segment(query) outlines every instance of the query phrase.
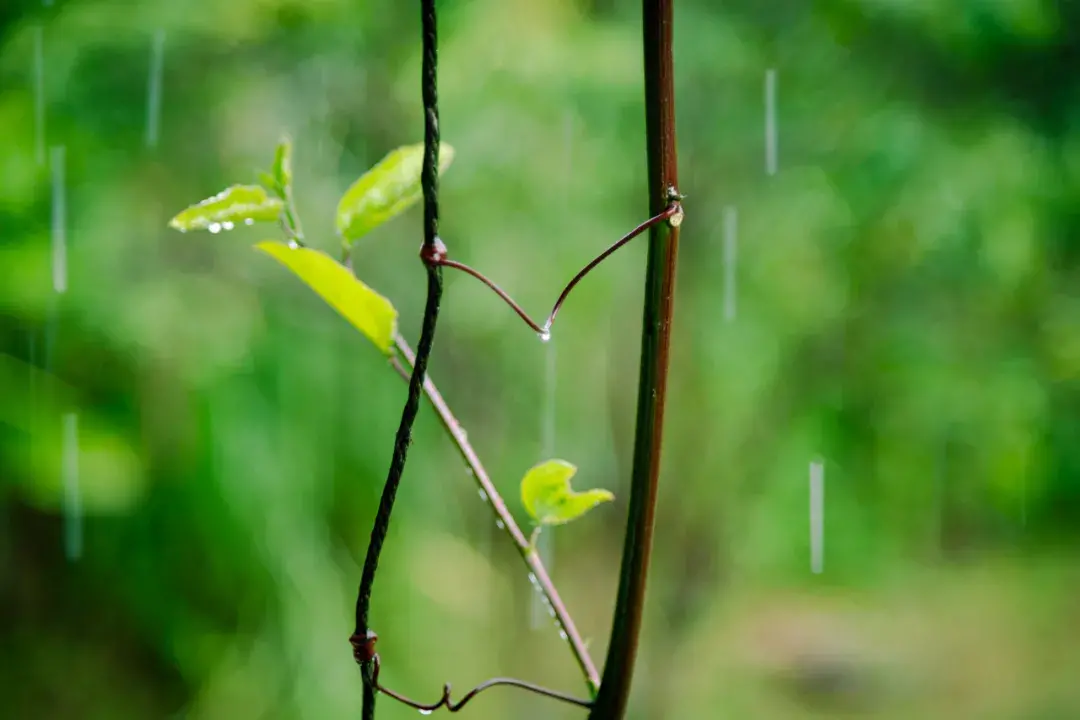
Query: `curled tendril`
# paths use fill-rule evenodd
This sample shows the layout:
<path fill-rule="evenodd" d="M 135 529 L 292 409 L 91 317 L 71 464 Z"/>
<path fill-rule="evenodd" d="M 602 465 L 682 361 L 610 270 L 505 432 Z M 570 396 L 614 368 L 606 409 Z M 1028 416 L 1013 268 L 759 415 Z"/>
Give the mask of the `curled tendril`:
<path fill-rule="evenodd" d="M 582 278 L 609 256 L 628 242 L 659 222 L 666 221 L 673 227 L 677 227 L 683 220 L 683 209 L 680 201 L 682 197 L 673 187 L 669 191 L 670 203 L 665 210 L 636 227 L 602 252 L 574 276 L 564 288 L 543 325 L 538 324 L 526 313 L 524 309 L 496 284 L 481 272 L 465 264 L 450 259 L 444 254 L 432 253 L 425 257 L 425 262 L 433 263 L 459 270 L 483 282 L 514 310 L 525 323 L 537 333 L 543 335 L 548 334 L 559 310 L 569 294 Z"/>
<path fill-rule="evenodd" d="M 444 684 L 441 698 L 434 704 L 421 703 L 379 684 L 378 680 L 381 667 L 380 657 L 375 650 L 377 635 L 369 629 L 362 638 L 357 633 L 350 637 L 354 658 L 359 665 L 370 667 L 370 676 L 365 672 L 365 682 L 369 682 L 375 690 L 423 713 L 428 714 L 444 706 L 449 712 L 456 713 L 474 698 L 487 689 L 501 685 L 515 687 L 540 695 L 588 709 L 592 707 L 592 702 L 521 680 L 513 678 L 492 678 L 476 686 L 455 703 L 451 697 L 451 683 Z"/>

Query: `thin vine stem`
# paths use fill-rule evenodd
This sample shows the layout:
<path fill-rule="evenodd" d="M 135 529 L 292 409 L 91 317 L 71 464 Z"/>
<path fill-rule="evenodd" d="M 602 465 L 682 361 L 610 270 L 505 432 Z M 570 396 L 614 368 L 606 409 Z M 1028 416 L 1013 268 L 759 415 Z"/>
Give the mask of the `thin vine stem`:
<path fill-rule="evenodd" d="M 561 598 L 542 560 L 510 512 L 456 418 L 433 381 L 426 376 L 423 389 L 455 447 L 470 470 L 479 490 L 485 498 L 502 530 L 508 535 L 526 564 L 537 588 L 548 601 L 558 622 L 566 636 L 566 640 L 582 672 L 591 694 L 599 689 L 600 677 L 596 667 L 570 613 Z M 397 352 L 410 369 L 415 364 L 415 354 L 401 335 L 396 335 L 394 341 Z M 409 371 L 396 356 L 391 362 L 402 377 L 410 377 Z"/>
<path fill-rule="evenodd" d="M 382 547 L 387 535 L 397 491 L 403 472 L 412 435 L 412 428 L 418 412 L 423 381 L 434 340 L 443 286 L 442 272 L 437 260 L 445 254 L 445 248 L 438 236 L 438 162 L 440 139 L 437 90 L 437 24 L 434 0 L 421 0 L 422 52 L 421 87 L 425 121 L 424 150 L 421 178 L 424 212 L 424 239 L 420 254 L 427 274 L 427 297 L 421 331 L 406 400 L 397 432 L 390 466 L 372 529 L 357 595 L 354 634 L 349 638 L 354 648 L 354 658 L 360 661 L 364 684 L 362 712 L 362 720 L 374 720 L 376 699 L 373 662 L 356 655 L 357 642 L 368 637 L 370 601 Z"/>
<path fill-rule="evenodd" d="M 632 230 L 614 243 L 592 260 L 569 281 L 560 294 L 543 325 L 538 324 L 509 294 L 481 272 L 463 263 L 445 258 L 439 261 L 443 266 L 459 270 L 483 282 L 511 307 L 528 326 L 543 337 L 549 335 L 557 314 L 573 288 L 591 271 L 610 255 L 633 239 L 658 223 L 665 221 L 677 225 L 681 218 L 682 209 L 679 202 L 679 198 L 674 198 L 666 208 Z"/>
<path fill-rule="evenodd" d="M 455 703 L 451 698 L 451 685 L 447 682 L 443 687 L 443 694 L 438 702 L 431 704 L 424 704 L 380 685 L 378 679 L 380 664 L 377 652 L 373 657 L 374 668 L 372 682 L 378 691 L 388 695 L 401 703 L 427 714 L 445 706 L 450 713 L 459 712 L 471 700 L 486 690 L 500 685 L 513 687 L 563 702 L 586 708 L 591 707 L 591 701 L 582 699 L 519 679 L 502 677 L 492 678 L 476 686 Z"/>

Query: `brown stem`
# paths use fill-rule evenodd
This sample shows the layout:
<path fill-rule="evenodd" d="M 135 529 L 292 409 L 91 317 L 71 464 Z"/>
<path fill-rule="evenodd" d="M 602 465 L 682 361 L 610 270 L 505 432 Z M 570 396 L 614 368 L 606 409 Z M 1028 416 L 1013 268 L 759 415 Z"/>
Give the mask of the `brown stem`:
<path fill-rule="evenodd" d="M 393 698 L 403 704 L 418 710 L 424 714 L 429 714 L 438 709 L 444 707 L 451 713 L 459 712 L 474 698 L 487 689 L 498 686 L 510 686 L 563 702 L 586 708 L 591 707 L 591 701 L 582 699 L 532 683 L 514 678 L 499 677 L 490 679 L 478 685 L 463 696 L 461 700 L 455 703 L 451 698 L 451 687 L 449 683 L 444 684 L 441 699 L 435 703 L 427 704 L 417 701 L 380 684 L 379 677 L 381 666 L 379 655 L 373 651 L 376 637 L 373 633 L 369 633 L 366 639 L 355 646 L 355 651 L 366 662 L 374 665 L 370 683 L 376 690 Z"/>
<path fill-rule="evenodd" d="M 615 251 L 646 230 L 659 223 L 666 220 L 673 224 L 680 222 L 682 210 L 677 198 L 673 198 L 671 203 L 666 208 L 632 230 L 610 246 L 590 262 L 571 279 L 559 296 L 545 322 L 542 326 L 533 320 L 520 305 L 495 283 L 481 272 L 463 263 L 444 258 L 438 261 L 443 266 L 462 271 L 481 281 L 491 289 L 513 309 L 526 324 L 539 334 L 545 336 L 549 334 L 557 313 L 573 288 L 592 270 Z"/>
<path fill-rule="evenodd" d="M 439 391 L 429 377 L 425 377 L 423 389 L 459 453 L 471 471 L 480 491 L 485 495 L 498 523 L 511 539 L 528 567 L 537 587 L 550 603 L 557 621 L 566 635 L 566 639 L 592 693 L 599 687 L 599 674 L 569 612 L 563 602 L 542 561 L 516 522 L 490 478 L 463 430 Z M 407 343 L 400 335 L 395 335 L 395 347 L 400 355 L 411 368 L 415 356 Z M 399 373 L 404 377 L 408 377 L 408 370 L 395 357 L 392 362 Z"/>
<path fill-rule="evenodd" d="M 653 530 L 662 441 L 662 430 L 673 311 L 675 272 L 681 214 L 651 228 L 646 274 L 640 374 L 629 510 L 613 626 L 600 691 L 589 716 L 591 720 L 618 720 L 625 715 L 632 680 L 642 618 Z M 653 215 L 678 198 L 672 47 L 673 0 L 643 0 L 643 32 L 649 205 Z"/>

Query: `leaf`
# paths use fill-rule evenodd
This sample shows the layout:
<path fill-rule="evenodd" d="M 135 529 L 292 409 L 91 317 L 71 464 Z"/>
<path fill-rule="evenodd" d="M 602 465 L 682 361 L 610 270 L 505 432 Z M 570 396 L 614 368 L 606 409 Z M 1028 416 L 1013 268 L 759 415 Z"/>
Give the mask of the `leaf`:
<path fill-rule="evenodd" d="M 223 230 L 229 230 L 236 224 L 252 224 L 256 222 L 272 222 L 278 220 L 283 204 L 281 200 L 270 196 L 264 187 L 256 185 L 234 185 L 216 195 L 188 208 L 177 215 L 169 222 L 169 226 L 183 232 L 191 230 L 208 230 L 215 233 Z"/>
<path fill-rule="evenodd" d="M 529 514 L 541 525 L 554 525 L 563 524 L 576 519 L 597 505 L 614 499 L 613 493 L 597 488 L 576 493 L 570 486 L 570 480 L 577 471 L 577 467 L 563 460 L 549 460 L 530 469 L 525 475 L 521 483 L 522 501 Z"/>
<path fill-rule="evenodd" d="M 350 270 L 322 252 L 314 249 L 295 247 L 274 241 L 262 241 L 254 247 L 268 254 L 293 272 L 353 325 L 372 341 L 385 354 L 390 354 L 396 328 L 397 312 L 389 301 L 358 280 Z"/>
<path fill-rule="evenodd" d="M 287 196 L 291 190 L 292 180 L 292 140 L 287 136 L 283 136 L 276 147 L 275 156 L 272 171 L 272 175 L 277 189 L 282 196 Z"/>
<path fill-rule="evenodd" d="M 421 197 L 420 183 L 424 146 L 418 144 L 398 148 L 392 151 L 354 183 L 346 192 L 339 203 L 337 211 L 337 230 L 346 243 L 352 243 L 370 231 L 406 210 Z M 454 149 L 447 144 L 441 144 L 439 161 L 440 173 L 444 172 L 453 160 Z"/>

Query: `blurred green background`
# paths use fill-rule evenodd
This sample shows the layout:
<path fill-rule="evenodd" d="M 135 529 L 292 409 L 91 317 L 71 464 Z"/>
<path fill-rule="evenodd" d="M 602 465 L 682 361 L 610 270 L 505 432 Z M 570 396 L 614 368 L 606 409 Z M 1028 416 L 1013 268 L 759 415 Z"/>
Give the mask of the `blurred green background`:
<path fill-rule="evenodd" d="M 1080 5 L 1039 0 L 823 0 L 815 2 L 676 0 L 676 63 L 681 176 L 686 205 L 656 547 L 630 718 L 820 718 L 846 716 L 1052 720 L 1079 717 L 1080 323 Z M 309 240 L 334 252 L 333 210 L 344 188 L 392 147 L 421 141 L 417 3 L 331 0 L 5 1 L 0 14 L 0 716 L 14 718 L 358 718 L 361 683 L 348 646 L 354 593 L 406 388 L 375 350 L 309 290 L 251 247 L 274 227 L 182 235 L 165 228 L 174 212 L 235 182 L 254 182 L 283 130 L 295 136 L 298 204 Z M 443 182 L 443 235 L 456 258 L 484 270 L 539 317 L 578 267 L 646 216 L 639 4 L 608 0 L 462 0 L 440 4 L 442 134 L 458 153 Z M 599 663 L 604 658 L 624 527 L 637 373 L 645 242 L 616 253 L 572 295 L 547 346 L 475 280 L 450 273 L 431 372 L 521 523 L 517 484 L 526 469 L 550 453 L 579 465 L 578 486 L 612 488 L 618 500 L 553 533 L 553 576 Z M 552 625 L 536 621 L 528 578 L 428 407 L 422 410 L 371 610 L 389 686 L 433 702 L 445 680 L 461 691 L 492 675 L 513 675 L 583 694 L 576 667 Z M 361 241 L 358 274 L 397 305 L 404 334 L 415 343 L 424 296 L 416 209 Z M 573 718 L 582 712 L 512 690 L 493 690 L 469 706 L 471 718 Z M 809 571 L 808 464 L 825 461 L 825 572 Z M 778 172 L 765 172 L 764 76 L 776 69 Z M 724 219 L 737 212 L 736 314 L 726 319 Z M 54 294 L 50 270 L 54 212 L 67 237 L 68 292 Z M 156 42 L 162 43 L 159 117 L 149 109 Z M 81 528 L 62 478 L 77 465 Z M 65 423 L 78 434 L 78 457 L 62 453 Z M 417 716 L 383 698 L 380 718 Z M 63 213 L 51 192 L 62 159 Z"/>

